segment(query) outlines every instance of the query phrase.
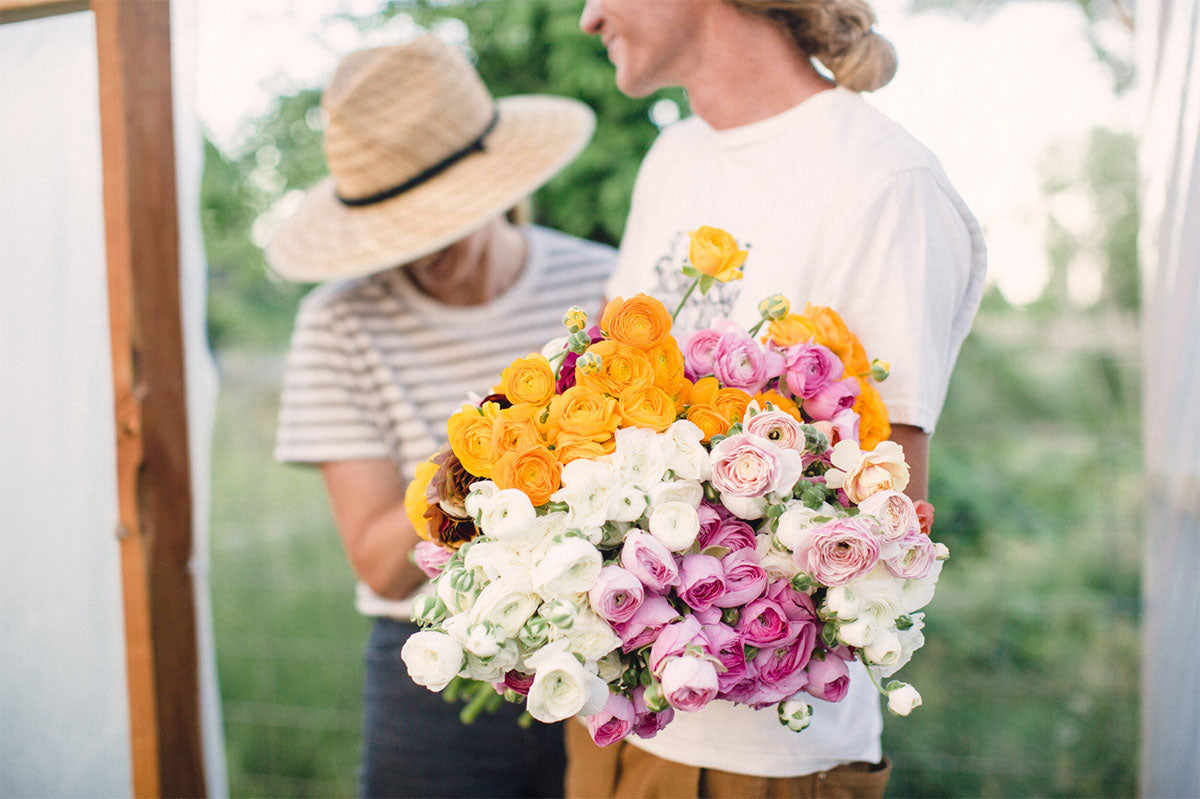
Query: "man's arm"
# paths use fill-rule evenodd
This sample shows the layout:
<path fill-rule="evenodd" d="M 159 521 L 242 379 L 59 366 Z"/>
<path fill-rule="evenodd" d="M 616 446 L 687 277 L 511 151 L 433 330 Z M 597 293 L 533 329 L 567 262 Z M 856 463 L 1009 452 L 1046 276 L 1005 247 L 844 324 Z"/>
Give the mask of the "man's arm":
<path fill-rule="evenodd" d="M 927 500 L 928 491 L 929 435 L 920 428 L 908 425 L 896 424 L 892 426 L 890 439 L 903 447 L 905 458 L 910 470 L 910 478 L 905 493 L 913 500 Z"/>

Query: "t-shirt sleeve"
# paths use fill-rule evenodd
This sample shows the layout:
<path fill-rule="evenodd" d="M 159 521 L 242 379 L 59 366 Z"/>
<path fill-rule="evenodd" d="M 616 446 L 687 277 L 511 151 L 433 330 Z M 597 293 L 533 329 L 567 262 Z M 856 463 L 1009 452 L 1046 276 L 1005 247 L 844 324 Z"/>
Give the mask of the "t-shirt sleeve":
<path fill-rule="evenodd" d="M 380 409 L 370 399 L 378 394 L 363 356 L 355 351 L 352 339 L 330 308 L 305 304 L 299 314 L 289 350 L 283 384 L 274 456 L 278 461 L 310 464 L 346 460 L 390 458 Z"/>
<path fill-rule="evenodd" d="M 863 204 L 863 213 L 849 223 L 838 238 L 844 244 L 835 250 L 818 296 L 835 298 L 827 303 L 839 311 L 862 342 L 869 357 L 891 362 L 891 376 L 878 386 L 892 422 L 916 426 L 932 433 L 944 402 L 952 369 L 982 295 L 985 264 L 982 236 L 975 221 L 956 194 L 945 190 L 933 170 L 913 169 L 893 176 Z"/>

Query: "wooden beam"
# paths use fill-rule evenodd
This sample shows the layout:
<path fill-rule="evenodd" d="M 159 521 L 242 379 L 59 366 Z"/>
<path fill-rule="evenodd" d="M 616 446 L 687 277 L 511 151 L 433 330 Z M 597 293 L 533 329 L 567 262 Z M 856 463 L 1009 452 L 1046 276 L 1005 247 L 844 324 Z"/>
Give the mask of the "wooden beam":
<path fill-rule="evenodd" d="M 24 21 L 68 13 L 80 12 L 88 10 L 90 6 L 89 0 L 0 0 L 0 24 Z"/>
<path fill-rule="evenodd" d="M 96 0 L 92 3 L 97 31 L 106 244 L 116 426 L 119 526 L 122 565 L 134 796 L 205 796 L 194 596 L 189 564 L 192 546 L 192 511 L 180 298 L 179 253 L 172 104 L 169 3 L 164 0 Z"/>

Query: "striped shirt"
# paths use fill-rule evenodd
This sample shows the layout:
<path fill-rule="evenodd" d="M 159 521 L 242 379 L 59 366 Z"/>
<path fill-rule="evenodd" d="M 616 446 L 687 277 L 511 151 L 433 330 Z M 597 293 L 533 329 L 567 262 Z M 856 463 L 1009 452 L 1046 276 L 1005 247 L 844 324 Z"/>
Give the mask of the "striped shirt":
<path fill-rule="evenodd" d="M 285 372 L 275 452 L 278 461 L 311 464 L 345 460 L 387 459 L 393 462 L 403 480 L 410 480 L 417 464 L 432 455 L 445 441 L 448 416 L 488 393 L 498 383 L 501 370 L 515 358 L 539 351 L 548 340 L 566 333 L 561 321 L 565 309 L 576 304 L 595 317 L 600 309 L 605 283 L 617 255 L 612 248 L 535 226 L 522 228 L 528 245 L 527 263 L 514 284 L 486 305 L 452 306 L 439 303 L 418 289 L 401 269 L 320 286 L 307 295 L 300 306 Z M 388 602 L 358 585 L 358 609 L 369 615 L 406 615 L 403 603 Z"/>

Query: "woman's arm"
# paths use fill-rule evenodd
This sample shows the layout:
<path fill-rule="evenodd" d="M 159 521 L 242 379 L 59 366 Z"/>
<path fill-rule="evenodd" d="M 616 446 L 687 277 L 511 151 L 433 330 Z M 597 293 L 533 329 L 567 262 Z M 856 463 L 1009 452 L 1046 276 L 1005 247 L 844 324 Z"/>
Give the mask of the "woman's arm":
<path fill-rule="evenodd" d="M 912 500 L 927 500 L 928 489 L 929 435 L 920 428 L 910 425 L 896 424 L 892 426 L 890 439 L 903 447 L 905 458 L 910 470 L 909 482 L 905 492 Z"/>
<path fill-rule="evenodd" d="M 378 595 L 391 599 L 403 599 L 424 581 L 425 575 L 409 560 L 409 555 L 420 539 L 407 517 L 404 507 L 404 485 L 391 461 L 383 459 L 362 459 L 322 463 L 321 470 L 333 515 L 349 560 L 358 577 Z"/>

